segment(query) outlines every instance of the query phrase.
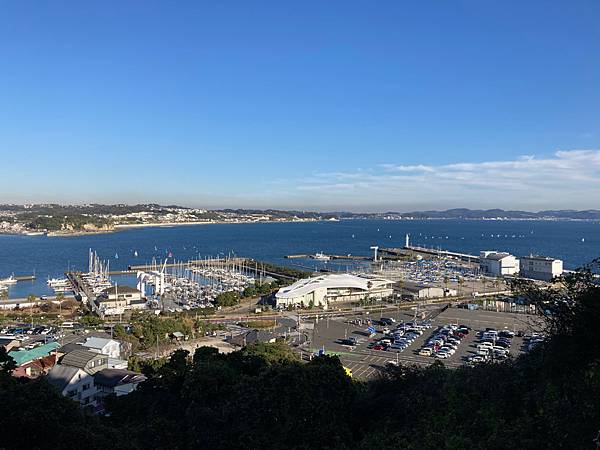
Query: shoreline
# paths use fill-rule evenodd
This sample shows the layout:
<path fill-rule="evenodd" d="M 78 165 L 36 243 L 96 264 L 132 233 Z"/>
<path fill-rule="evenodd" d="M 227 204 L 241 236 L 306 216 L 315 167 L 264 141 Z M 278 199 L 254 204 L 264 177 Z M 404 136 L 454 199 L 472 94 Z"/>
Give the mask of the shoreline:
<path fill-rule="evenodd" d="M 496 222 L 511 221 L 532 221 L 555 222 L 595 222 L 599 219 L 556 218 L 396 218 L 392 219 L 348 218 L 341 218 L 335 221 L 328 219 L 311 219 L 279 220 L 269 221 L 265 220 L 253 221 L 246 221 L 242 220 L 234 221 L 201 221 L 179 222 L 160 222 L 125 224 L 115 224 L 112 229 L 106 230 L 95 230 L 85 231 L 81 230 L 73 231 L 34 231 L 30 230 L 21 232 L 6 232 L 0 229 L 0 236 L 18 236 L 35 237 L 39 236 L 56 237 L 74 237 L 91 235 L 115 233 L 121 231 L 129 229 L 152 228 L 168 228 L 180 226 L 214 225 L 237 224 L 259 224 L 282 223 L 332 222 L 338 222 L 344 220 L 373 220 L 396 221 L 425 221 L 432 220 L 436 221 L 455 220 Z"/>
<path fill-rule="evenodd" d="M 305 220 L 290 220 L 268 221 L 202 221 L 180 222 L 158 222 L 138 224 L 120 224 L 114 225 L 112 229 L 108 230 L 80 231 L 56 231 L 42 232 L 4 233 L 0 232 L 0 235 L 15 236 L 36 236 L 59 237 L 74 237 L 92 235 L 115 233 L 129 229 L 152 228 L 168 228 L 181 226 L 213 225 L 218 224 L 222 225 L 229 224 L 255 224 L 259 223 L 263 224 L 272 223 L 298 223 L 327 221 L 329 220 L 319 220 L 307 219 Z"/>

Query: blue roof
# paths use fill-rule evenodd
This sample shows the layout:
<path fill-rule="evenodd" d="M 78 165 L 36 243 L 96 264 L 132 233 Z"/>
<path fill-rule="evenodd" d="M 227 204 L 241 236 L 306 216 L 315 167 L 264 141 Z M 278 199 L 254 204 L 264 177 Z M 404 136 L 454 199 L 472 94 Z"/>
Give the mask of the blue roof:
<path fill-rule="evenodd" d="M 41 358 L 49 354 L 61 346 L 56 342 L 51 342 L 35 348 L 30 350 L 21 350 L 13 351 L 9 352 L 9 356 L 13 357 L 18 367 L 33 360 Z"/>

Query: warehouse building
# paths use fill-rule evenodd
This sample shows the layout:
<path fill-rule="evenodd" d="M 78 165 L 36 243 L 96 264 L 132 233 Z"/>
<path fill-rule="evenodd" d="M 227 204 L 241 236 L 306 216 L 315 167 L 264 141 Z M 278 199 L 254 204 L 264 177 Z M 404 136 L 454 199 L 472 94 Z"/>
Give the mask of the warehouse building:
<path fill-rule="evenodd" d="M 282 288 L 275 294 L 276 307 L 299 306 L 321 306 L 325 308 L 332 302 L 344 302 L 359 301 L 367 299 L 382 299 L 392 296 L 394 282 L 386 279 L 376 277 L 370 278 L 348 274 L 329 274 L 310 278 L 302 279 L 289 286 Z"/>
<path fill-rule="evenodd" d="M 484 275 L 496 277 L 508 275 L 513 275 L 518 273 L 520 269 L 519 259 L 509 253 L 493 251 L 480 251 L 480 269 Z"/>
<path fill-rule="evenodd" d="M 409 300 L 426 299 L 448 297 L 457 295 L 457 291 L 454 289 L 449 289 L 437 286 L 426 286 L 411 282 L 404 281 L 398 288 L 398 295 L 404 300 Z"/>
<path fill-rule="evenodd" d="M 521 258 L 521 267 L 520 274 L 522 277 L 545 281 L 549 281 L 563 274 L 563 261 L 561 260 L 543 256 L 537 256 L 530 255 L 530 256 Z"/>

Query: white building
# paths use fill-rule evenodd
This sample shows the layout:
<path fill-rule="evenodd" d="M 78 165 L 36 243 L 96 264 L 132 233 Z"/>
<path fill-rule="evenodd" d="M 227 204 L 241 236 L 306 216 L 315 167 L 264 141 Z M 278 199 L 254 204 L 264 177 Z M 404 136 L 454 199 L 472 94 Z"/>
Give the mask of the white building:
<path fill-rule="evenodd" d="M 94 374 L 94 382 L 97 392 L 96 399 L 101 409 L 103 408 L 105 396 L 114 395 L 119 396 L 126 395 L 136 390 L 139 384 L 146 380 L 146 376 L 138 373 L 123 369 L 104 369 Z"/>
<path fill-rule="evenodd" d="M 122 286 L 113 286 L 103 290 L 101 294 L 97 297 L 94 303 L 98 312 L 102 315 L 116 315 L 123 314 L 125 310 L 134 309 L 142 309 L 146 307 L 146 302 L 142 295 L 141 291 L 135 288 L 124 285 Z"/>
<path fill-rule="evenodd" d="M 56 387 L 63 396 L 70 398 L 78 402 L 83 406 L 96 407 L 96 389 L 94 383 L 94 377 L 81 368 L 58 364 L 57 363 L 49 372 L 46 378 L 48 382 Z"/>
<path fill-rule="evenodd" d="M 277 307 L 286 307 L 290 305 L 302 305 L 306 307 L 310 305 L 328 307 L 329 302 L 346 301 L 357 301 L 367 299 L 379 299 L 390 297 L 393 293 L 393 281 L 380 278 L 369 278 L 346 274 L 329 274 L 300 280 L 289 286 L 279 289 L 275 296 Z"/>
<path fill-rule="evenodd" d="M 562 275 L 563 271 L 563 262 L 562 260 L 541 256 L 531 256 L 521 258 L 521 269 L 520 274 L 522 277 L 540 280 L 549 281 L 558 276 Z"/>
<path fill-rule="evenodd" d="M 519 273 L 520 268 L 519 259 L 509 253 L 492 251 L 480 251 L 480 268 L 483 274 L 496 277 L 507 275 L 513 275 Z"/>
<path fill-rule="evenodd" d="M 424 286 L 416 283 L 404 281 L 398 290 L 398 294 L 402 296 L 402 298 L 406 300 L 425 299 L 448 297 L 457 295 L 457 291 L 454 289 L 448 289 L 437 286 Z"/>
<path fill-rule="evenodd" d="M 85 342 L 80 345 L 87 347 L 90 351 L 106 355 L 112 358 L 118 359 L 120 356 L 120 344 L 118 341 L 111 339 L 95 337 L 88 337 Z"/>

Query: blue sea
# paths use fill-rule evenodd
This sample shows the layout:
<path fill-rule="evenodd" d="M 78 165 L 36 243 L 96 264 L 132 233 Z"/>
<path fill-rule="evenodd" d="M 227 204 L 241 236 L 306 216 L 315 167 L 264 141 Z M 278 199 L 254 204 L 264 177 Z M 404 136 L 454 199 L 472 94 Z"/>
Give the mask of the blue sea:
<path fill-rule="evenodd" d="M 31 293 L 38 295 L 51 294 L 46 284 L 47 278 L 60 277 L 69 269 L 87 270 L 89 248 L 93 248 L 104 259 L 110 260 L 110 270 L 126 269 L 128 265 L 150 263 L 153 258 L 160 260 L 170 253 L 178 260 L 230 255 L 243 256 L 274 263 L 314 269 L 324 264 L 311 259 L 284 259 L 285 255 L 323 253 L 338 254 L 371 255 L 370 246 L 399 247 L 404 245 L 406 232 L 411 235 L 411 244 L 476 254 L 481 250 L 497 250 L 510 252 L 518 256 L 540 254 L 563 259 L 566 269 L 574 269 L 600 256 L 600 221 L 556 221 L 408 220 L 398 221 L 376 220 L 343 220 L 338 222 L 313 222 L 199 225 L 130 229 L 113 233 L 67 237 L 25 236 L 0 235 L 0 279 L 10 275 L 36 275 L 36 281 L 16 283 L 9 291 L 10 297 L 24 297 Z M 349 263 L 342 261 L 331 261 L 325 264 L 333 268 L 345 268 Z"/>

